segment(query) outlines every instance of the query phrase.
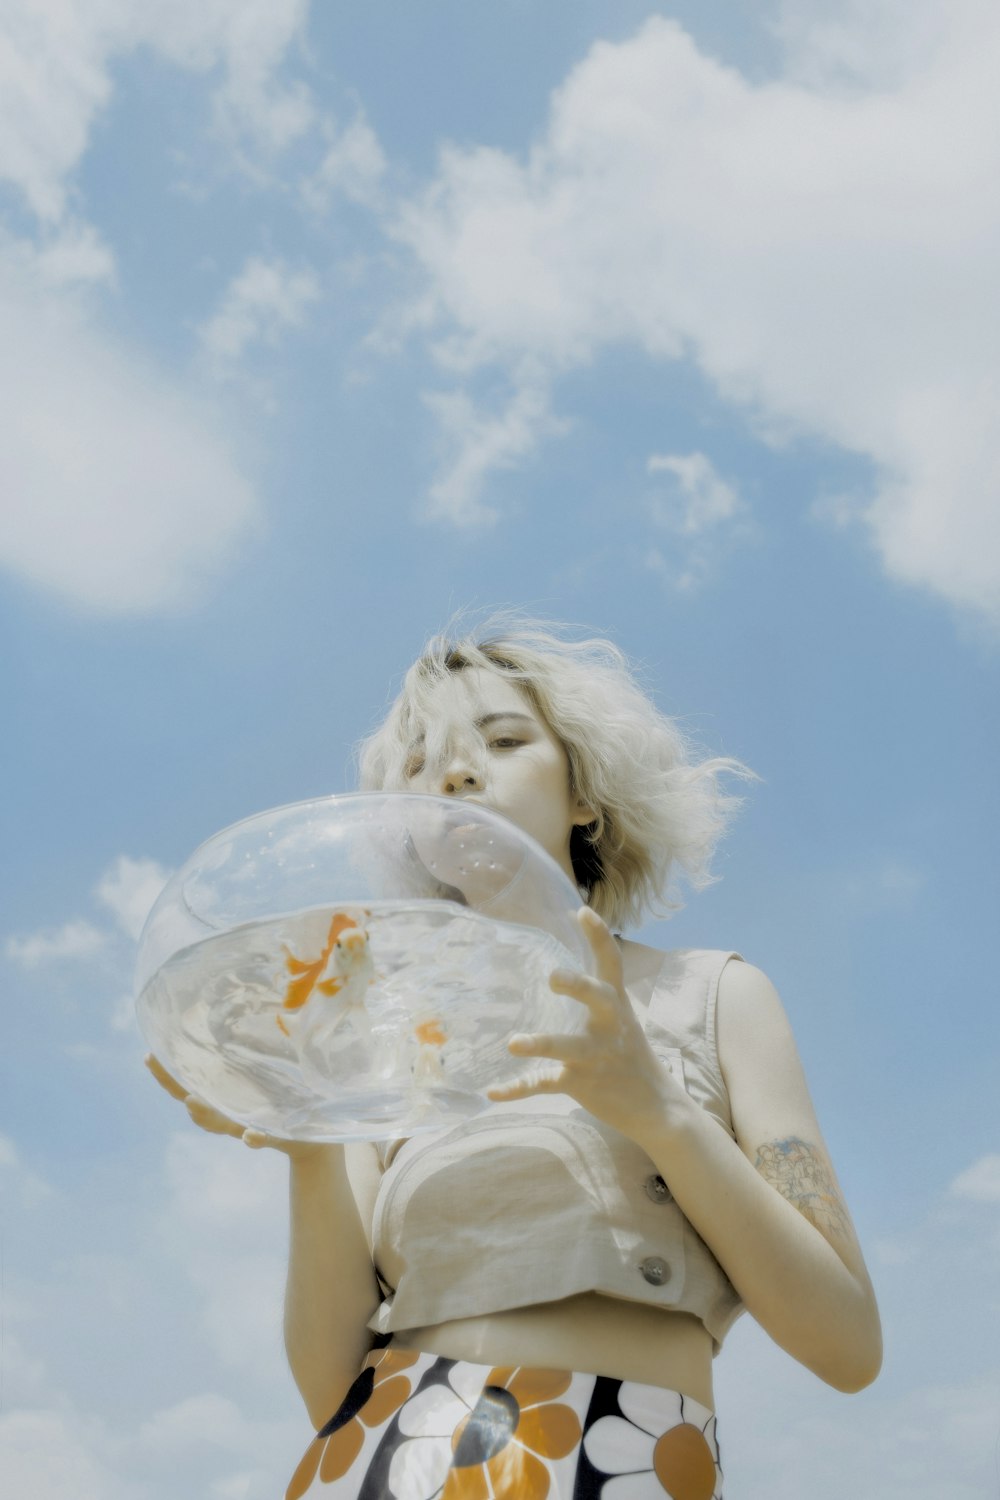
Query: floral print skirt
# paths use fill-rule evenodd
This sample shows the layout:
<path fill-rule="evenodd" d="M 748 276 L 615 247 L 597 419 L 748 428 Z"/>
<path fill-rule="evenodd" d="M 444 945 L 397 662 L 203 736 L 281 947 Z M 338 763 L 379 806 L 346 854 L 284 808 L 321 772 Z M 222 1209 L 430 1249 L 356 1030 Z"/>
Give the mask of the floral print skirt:
<path fill-rule="evenodd" d="M 342 1404 L 312 1442 L 287 1487 L 286 1500 L 528 1500 L 722 1500 L 722 1477 L 714 1414 L 690 1398 L 669 1390 L 601 1376 L 543 1369 L 478 1365 L 392 1347 L 389 1338 L 380 1338 Z"/>

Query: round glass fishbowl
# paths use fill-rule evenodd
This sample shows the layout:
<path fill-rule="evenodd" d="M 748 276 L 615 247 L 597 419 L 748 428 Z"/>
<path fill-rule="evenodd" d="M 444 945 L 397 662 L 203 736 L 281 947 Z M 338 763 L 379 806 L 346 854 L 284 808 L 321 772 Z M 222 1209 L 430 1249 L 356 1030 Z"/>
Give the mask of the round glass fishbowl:
<path fill-rule="evenodd" d="M 137 1020 L 153 1054 L 189 1089 L 239 1123 L 285 1138 L 329 1141 L 411 1135 L 478 1113 L 489 1105 L 486 1089 L 551 1071 L 552 1061 L 515 1059 L 506 1048 L 514 1032 L 579 1032 L 583 1020 L 581 1004 L 551 991 L 547 979 L 556 966 L 594 972 L 592 956 L 574 915 L 582 902 L 572 882 L 540 845 L 505 818 L 473 800 L 400 793 L 359 793 L 303 802 L 257 814 L 209 838 L 168 882 L 152 909 L 140 939 L 136 976 Z"/>

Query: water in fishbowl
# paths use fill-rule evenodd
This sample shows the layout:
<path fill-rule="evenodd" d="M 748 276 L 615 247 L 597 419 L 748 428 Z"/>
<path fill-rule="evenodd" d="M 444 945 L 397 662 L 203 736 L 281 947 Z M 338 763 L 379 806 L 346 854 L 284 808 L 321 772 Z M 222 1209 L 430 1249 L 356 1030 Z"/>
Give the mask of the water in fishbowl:
<path fill-rule="evenodd" d="M 549 989 L 548 978 L 555 967 L 577 967 L 561 942 L 537 928 L 494 920 L 449 900 L 432 899 L 325 908 L 244 924 L 180 950 L 147 983 L 138 1000 L 139 1020 L 153 1049 L 187 1087 L 237 1121 L 279 1136 L 326 1141 L 410 1134 L 479 1112 L 488 1105 L 485 1089 L 552 1070 L 553 1062 L 513 1058 L 506 1046 L 514 1032 L 577 1032 L 581 1026 L 581 1006 Z"/>

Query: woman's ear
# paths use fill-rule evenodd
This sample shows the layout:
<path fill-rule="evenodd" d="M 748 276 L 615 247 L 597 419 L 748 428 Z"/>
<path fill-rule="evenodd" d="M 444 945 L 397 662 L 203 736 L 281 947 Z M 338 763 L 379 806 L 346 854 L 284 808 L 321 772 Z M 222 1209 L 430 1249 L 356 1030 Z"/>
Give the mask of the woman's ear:
<path fill-rule="evenodd" d="M 581 798 L 577 798 L 573 818 L 573 826 L 585 826 L 595 821 L 597 815 L 596 811 Z"/>

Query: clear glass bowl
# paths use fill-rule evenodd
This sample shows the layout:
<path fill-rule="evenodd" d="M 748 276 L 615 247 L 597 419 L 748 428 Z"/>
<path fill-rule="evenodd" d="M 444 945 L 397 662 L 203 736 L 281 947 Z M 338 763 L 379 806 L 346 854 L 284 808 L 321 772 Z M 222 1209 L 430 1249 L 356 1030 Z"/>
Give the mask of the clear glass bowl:
<path fill-rule="evenodd" d="M 169 881 L 152 909 L 140 939 L 136 978 L 138 1022 L 151 1050 L 173 1075 L 232 1119 L 279 1136 L 320 1142 L 411 1135 L 487 1108 L 486 1088 L 550 1071 L 555 1063 L 512 1058 L 505 1044 L 516 1031 L 578 1033 L 583 1020 L 579 1003 L 550 991 L 547 977 L 556 966 L 594 972 L 590 950 L 574 917 L 582 901 L 573 884 L 540 845 L 502 816 L 468 799 L 392 793 L 361 793 L 299 803 L 255 815 L 209 838 Z"/>

